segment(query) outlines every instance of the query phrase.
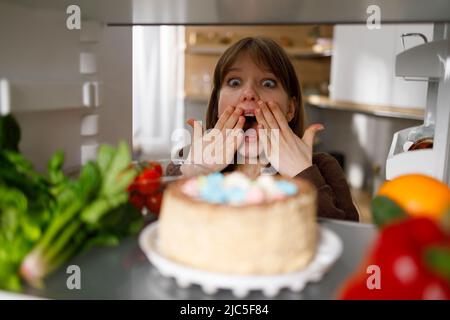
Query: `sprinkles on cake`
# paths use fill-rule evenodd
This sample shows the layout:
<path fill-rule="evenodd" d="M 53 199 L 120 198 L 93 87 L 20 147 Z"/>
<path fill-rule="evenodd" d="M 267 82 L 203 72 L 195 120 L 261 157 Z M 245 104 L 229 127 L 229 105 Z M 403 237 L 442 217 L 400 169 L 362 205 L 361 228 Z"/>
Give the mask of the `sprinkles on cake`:
<path fill-rule="evenodd" d="M 182 192 L 190 197 L 210 203 L 236 205 L 236 206 L 250 204 L 255 204 L 267 201 L 279 200 L 297 193 L 298 189 L 296 185 L 288 181 L 282 180 L 277 180 L 272 176 L 260 176 L 256 179 L 252 180 L 242 173 L 234 172 L 226 175 L 216 172 L 205 176 L 194 177 L 187 180 L 182 187 Z"/>

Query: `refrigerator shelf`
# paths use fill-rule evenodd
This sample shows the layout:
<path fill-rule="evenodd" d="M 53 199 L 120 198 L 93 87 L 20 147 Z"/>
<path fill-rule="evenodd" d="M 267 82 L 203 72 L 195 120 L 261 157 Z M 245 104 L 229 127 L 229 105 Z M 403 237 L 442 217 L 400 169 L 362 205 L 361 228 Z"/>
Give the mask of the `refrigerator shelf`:
<path fill-rule="evenodd" d="M 12 83 L 5 79 L 0 79 L 0 111 L 6 114 L 10 112 L 14 113 L 23 112 L 46 111 L 67 109 L 97 107 L 100 105 L 100 83 L 96 81 L 76 82 L 50 82 L 28 83 Z"/>
<path fill-rule="evenodd" d="M 386 179 L 391 180 L 398 176 L 405 174 L 424 174 L 436 177 L 435 166 L 438 155 L 436 149 L 431 148 L 429 149 L 422 149 L 410 151 L 405 151 L 404 148 L 405 143 L 409 142 L 408 135 L 419 127 L 412 127 L 399 131 L 394 134 L 393 140 L 386 163 Z"/>

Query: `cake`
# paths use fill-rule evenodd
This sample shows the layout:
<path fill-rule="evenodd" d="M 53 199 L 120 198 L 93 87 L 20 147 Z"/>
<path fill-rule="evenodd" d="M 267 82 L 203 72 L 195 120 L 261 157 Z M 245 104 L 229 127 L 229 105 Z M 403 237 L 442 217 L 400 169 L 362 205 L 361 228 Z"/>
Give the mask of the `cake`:
<path fill-rule="evenodd" d="M 304 268 L 314 257 L 317 241 L 316 202 L 316 191 L 307 181 L 270 176 L 261 176 L 252 181 L 241 173 L 235 172 L 226 175 L 215 173 L 205 176 L 181 179 L 169 185 L 164 194 L 158 228 L 159 248 L 162 254 L 172 260 L 187 266 L 207 271 L 232 274 L 263 275 L 291 272 Z"/>

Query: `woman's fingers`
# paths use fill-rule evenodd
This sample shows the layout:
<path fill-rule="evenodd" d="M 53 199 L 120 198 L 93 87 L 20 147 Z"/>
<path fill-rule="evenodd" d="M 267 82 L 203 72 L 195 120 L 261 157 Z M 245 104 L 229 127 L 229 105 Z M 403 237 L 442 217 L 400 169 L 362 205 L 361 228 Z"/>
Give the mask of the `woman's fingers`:
<path fill-rule="evenodd" d="M 269 147 L 272 143 L 276 143 L 279 147 L 282 139 L 285 139 L 282 134 L 283 128 L 281 131 L 277 121 L 272 114 L 273 119 L 277 124 L 275 128 L 268 123 L 267 119 L 263 113 L 263 108 L 255 110 L 255 115 L 257 119 L 259 125 L 264 129 L 262 130 L 263 134 L 262 137 L 266 136 L 267 144 Z M 290 129 L 286 121 L 286 125 L 285 129 L 290 131 Z M 280 114 L 284 119 L 284 116 L 279 109 Z M 286 131 L 285 136 L 287 136 L 288 131 Z M 271 149 L 266 152 L 272 152 Z M 269 109 L 267 112 L 272 113 Z M 267 108 L 267 103 L 265 107 Z M 279 121 L 282 123 L 284 122 Z"/>
<path fill-rule="evenodd" d="M 243 109 L 239 107 L 236 107 L 232 113 L 231 113 L 223 126 L 221 130 L 224 131 L 227 129 L 231 129 L 234 128 L 239 118 L 242 114 L 243 113 Z"/>
<path fill-rule="evenodd" d="M 324 130 L 324 126 L 321 124 L 315 124 L 311 125 L 306 129 L 302 138 L 303 142 L 307 145 L 312 148 L 313 146 L 315 134 L 319 131 L 320 131 Z"/>
<path fill-rule="evenodd" d="M 186 120 L 186 124 L 187 124 L 193 128 L 194 128 L 194 123 L 196 120 L 194 118 L 190 118 Z"/>
<path fill-rule="evenodd" d="M 258 130 L 258 136 L 259 142 L 263 147 L 265 151 L 267 156 L 269 156 L 270 150 L 269 151 L 270 141 L 270 130 L 266 120 L 260 109 L 256 109 L 255 111 L 256 121 L 258 121 L 258 125 L 256 126 L 256 130 Z"/>
<path fill-rule="evenodd" d="M 290 130 L 290 129 L 289 125 L 285 116 L 282 112 L 278 104 L 270 100 L 267 104 L 269 108 L 277 122 L 281 130 L 284 130 L 287 134 Z"/>
<path fill-rule="evenodd" d="M 259 108 L 255 110 L 255 116 L 258 123 L 258 127 L 260 125 L 263 127 L 260 129 L 264 128 L 268 131 L 269 125 L 266 120 L 261 109 Z"/>
<path fill-rule="evenodd" d="M 215 164 L 222 165 L 227 165 L 233 161 L 234 155 L 236 151 L 239 147 L 243 141 L 244 135 L 242 128 L 245 122 L 245 118 L 241 115 L 233 128 L 221 132 L 216 131 L 215 135 L 215 139 L 214 146 L 211 146 L 211 158 L 213 158 Z"/>
<path fill-rule="evenodd" d="M 193 136 L 192 141 L 195 141 L 201 139 L 203 136 L 203 128 L 201 123 L 202 122 L 195 119 L 191 118 L 187 120 L 186 123 L 192 127 L 193 131 Z"/>
<path fill-rule="evenodd" d="M 245 122 L 245 117 L 243 116 L 239 116 L 238 120 L 235 126 L 234 125 L 234 129 L 243 129 Z"/>
<path fill-rule="evenodd" d="M 257 126 L 258 133 L 261 129 L 262 131 L 264 128 L 263 124 L 258 123 Z"/>
<path fill-rule="evenodd" d="M 225 127 L 224 126 L 228 119 L 235 110 L 235 107 L 233 106 L 228 106 L 219 118 L 214 128 L 221 130 Z"/>
<path fill-rule="evenodd" d="M 236 124 L 233 129 L 227 131 L 226 138 L 225 148 L 227 148 L 227 152 L 233 152 L 233 156 L 235 154 L 234 153 L 240 145 L 244 136 L 243 127 L 245 123 L 245 117 L 243 116 L 239 116 L 239 118 Z M 234 144 L 235 138 L 237 138 L 237 144 Z"/>
<path fill-rule="evenodd" d="M 260 100 L 259 102 L 258 100 L 258 104 L 260 108 L 268 126 L 267 129 L 279 129 L 278 123 L 277 122 L 274 116 L 266 103 Z M 266 126 L 265 123 L 264 126 Z"/>
<path fill-rule="evenodd" d="M 221 165 L 227 165 L 233 161 L 234 155 L 237 149 L 241 144 L 243 140 L 244 134 L 242 129 L 244 125 L 245 121 L 245 116 L 238 116 L 238 119 L 233 128 L 225 128 L 225 126 L 221 132 L 216 128 L 208 134 L 210 134 L 208 141 L 214 142 L 209 145 L 209 149 L 205 152 L 211 156 L 207 159 L 212 159 L 210 164 Z"/>
<path fill-rule="evenodd" d="M 244 136 L 243 135 L 243 129 L 245 122 L 245 117 L 243 116 L 238 116 L 238 120 L 232 128 L 226 128 L 225 126 L 222 132 L 225 134 L 221 135 L 224 137 L 225 143 L 224 148 L 227 148 L 226 152 L 232 152 L 233 150 L 233 155 L 237 148 L 237 147 L 229 143 L 234 139 L 233 137 L 237 137 L 240 135 Z"/>
<path fill-rule="evenodd" d="M 259 144 L 263 148 L 267 156 L 269 159 L 272 151 L 271 144 L 271 134 L 270 129 L 266 129 L 264 125 L 258 123 L 257 127 Z"/>
<path fill-rule="evenodd" d="M 189 154 L 187 158 L 188 162 L 198 162 L 201 158 L 202 146 L 203 132 L 203 128 L 201 124 L 201 121 L 198 121 L 192 118 L 190 118 L 185 122 L 193 128 L 193 132 L 191 142 L 191 146 Z"/>
<path fill-rule="evenodd" d="M 190 119 L 186 120 L 186 124 L 187 124 L 192 127 L 193 131 L 193 133 L 191 141 L 194 141 L 202 138 L 203 136 L 204 131 L 200 121 L 197 120 L 193 118 L 188 118 Z"/>
<path fill-rule="evenodd" d="M 225 147 L 226 149 L 225 153 L 233 156 L 236 151 L 240 146 L 243 141 L 244 135 L 244 133 L 242 129 L 244 122 L 245 124 L 245 119 L 242 115 L 243 120 L 239 119 L 238 122 L 235 127 L 230 132 L 226 137 Z"/>

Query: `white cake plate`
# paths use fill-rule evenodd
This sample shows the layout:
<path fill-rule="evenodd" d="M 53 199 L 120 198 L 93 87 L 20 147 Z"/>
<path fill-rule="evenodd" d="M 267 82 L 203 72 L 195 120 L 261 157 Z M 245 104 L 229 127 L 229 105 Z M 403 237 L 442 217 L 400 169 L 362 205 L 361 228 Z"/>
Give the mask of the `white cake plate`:
<path fill-rule="evenodd" d="M 160 272 L 164 276 L 173 277 L 179 286 L 185 288 L 192 284 L 200 285 L 206 294 L 214 294 L 220 289 L 230 289 L 236 297 L 241 298 L 246 297 L 251 290 L 261 290 L 266 297 L 273 297 L 277 295 L 281 289 L 288 288 L 295 292 L 301 292 L 308 282 L 316 282 L 321 280 L 323 276 L 341 255 L 343 248 L 341 240 L 335 233 L 328 229 L 320 226 L 320 239 L 315 257 L 307 266 L 299 271 L 281 274 L 271 275 L 239 275 L 209 272 L 189 267 L 169 259 L 163 256 L 158 249 L 158 235 L 157 233 L 158 223 L 154 222 L 146 227 L 141 233 L 139 237 L 139 245 L 149 260 Z"/>

